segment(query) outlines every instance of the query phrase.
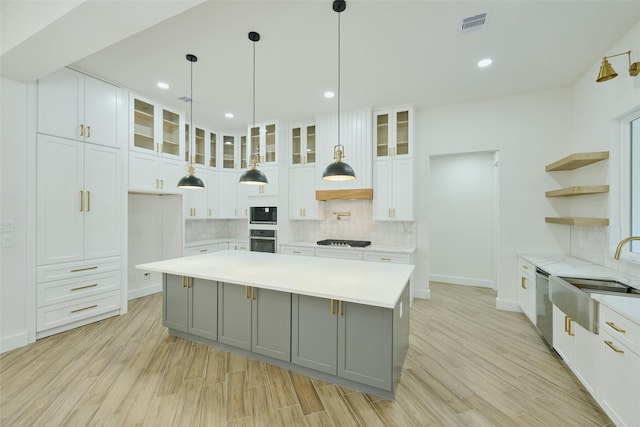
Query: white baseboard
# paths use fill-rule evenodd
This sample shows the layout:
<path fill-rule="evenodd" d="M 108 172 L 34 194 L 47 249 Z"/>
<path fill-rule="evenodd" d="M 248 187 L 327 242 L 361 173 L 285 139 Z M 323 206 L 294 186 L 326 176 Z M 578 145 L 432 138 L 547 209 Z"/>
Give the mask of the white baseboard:
<path fill-rule="evenodd" d="M 496 308 L 500 310 L 507 311 L 518 312 L 522 312 L 522 311 L 518 302 L 517 301 L 513 301 L 501 300 L 498 298 L 496 298 Z"/>
<path fill-rule="evenodd" d="M 414 297 L 420 299 L 430 299 L 430 289 L 416 289 L 414 292 Z"/>
<path fill-rule="evenodd" d="M 430 281 L 437 282 L 447 283 L 459 285 L 470 286 L 483 287 L 492 288 L 492 281 L 490 280 L 461 277 L 442 275 L 435 275 L 431 274 L 430 277 Z"/>
<path fill-rule="evenodd" d="M 2 353 L 21 347 L 25 346 L 29 344 L 27 331 L 25 331 L 11 336 L 0 338 L 0 353 Z"/>
<path fill-rule="evenodd" d="M 142 297 L 156 293 L 162 292 L 162 283 L 156 283 L 140 288 L 133 289 L 128 291 L 128 300 L 136 299 Z"/>

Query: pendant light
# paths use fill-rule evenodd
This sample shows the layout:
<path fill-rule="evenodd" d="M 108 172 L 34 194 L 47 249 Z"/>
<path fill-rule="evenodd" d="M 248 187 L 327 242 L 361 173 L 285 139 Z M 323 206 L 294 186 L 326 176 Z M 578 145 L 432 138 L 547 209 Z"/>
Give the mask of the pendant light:
<path fill-rule="evenodd" d="M 195 147 L 192 147 L 191 141 L 195 141 L 194 134 L 195 134 L 193 124 L 193 63 L 198 61 L 197 56 L 187 53 L 186 58 L 191 64 L 191 82 L 190 105 L 191 103 L 190 112 L 190 122 L 191 120 L 188 145 L 189 143 L 189 163 L 187 169 L 187 175 L 181 178 L 176 187 L 183 189 L 204 189 L 205 187 L 203 181 L 195 176 L 195 170 L 193 158 L 195 149 Z"/>
<path fill-rule="evenodd" d="M 256 185 L 262 185 L 269 184 L 266 175 L 261 171 L 257 169 L 258 159 L 258 154 L 251 153 L 251 162 L 250 166 L 240 177 L 239 182 L 243 184 Z M 248 37 L 253 43 L 253 115 L 252 128 L 255 128 L 255 43 L 260 40 L 260 34 L 256 32 L 252 31 L 248 33 Z M 249 143 L 251 147 L 250 141 Z"/>
<path fill-rule="evenodd" d="M 334 0 L 332 6 L 334 11 L 338 13 L 338 75 L 337 98 L 337 145 L 334 146 L 334 157 L 335 161 L 327 166 L 324 171 L 322 177 L 323 180 L 336 181 L 343 181 L 355 179 L 355 173 L 352 167 L 343 161 L 344 153 L 344 148 L 340 142 L 340 56 L 340 13 L 346 9 L 346 1 L 342 0 Z"/>

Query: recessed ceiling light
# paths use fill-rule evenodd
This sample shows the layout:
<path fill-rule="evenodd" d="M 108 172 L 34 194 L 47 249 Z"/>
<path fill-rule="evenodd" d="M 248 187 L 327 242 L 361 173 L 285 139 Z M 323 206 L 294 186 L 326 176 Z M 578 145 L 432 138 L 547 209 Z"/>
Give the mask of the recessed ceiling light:
<path fill-rule="evenodd" d="M 478 67 L 483 68 L 490 66 L 492 63 L 492 59 L 488 58 L 487 58 L 479 61 L 477 64 Z"/>
<path fill-rule="evenodd" d="M 329 98 L 333 98 L 335 96 L 334 92 L 330 91 L 326 91 L 324 94 L 324 97 Z"/>
<path fill-rule="evenodd" d="M 228 118 L 233 118 L 234 116 L 234 114 L 229 112 L 227 113 L 225 113 L 225 117 Z"/>
<path fill-rule="evenodd" d="M 158 88 L 163 89 L 169 89 L 169 84 L 165 82 L 158 82 L 157 85 Z"/>

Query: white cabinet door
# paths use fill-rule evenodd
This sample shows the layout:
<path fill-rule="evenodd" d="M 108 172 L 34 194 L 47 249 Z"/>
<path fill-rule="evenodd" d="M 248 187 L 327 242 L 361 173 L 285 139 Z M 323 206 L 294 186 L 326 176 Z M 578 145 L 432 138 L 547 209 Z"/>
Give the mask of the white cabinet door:
<path fill-rule="evenodd" d="M 156 159 L 156 176 L 158 176 L 159 182 L 159 189 L 163 193 L 179 193 L 180 190 L 176 187 L 179 181 L 187 172 L 185 163 L 171 158 L 161 158 Z"/>
<path fill-rule="evenodd" d="M 385 221 L 414 221 L 413 196 L 413 159 L 397 159 L 389 161 L 376 161 L 374 167 L 374 197 L 373 201 L 374 215 L 374 220 Z"/>
<path fill-rule="evenodd" d="M 84 75 L 69 69 L 64 68 L 38 80 L 38 132 L 77 140 L 83 138 L 80 134 L 80 126 L 83 122 L 82 100 L 84 96 L 83 90 Z"/>
<path fill-rule="evenodd" d="M 84 133 L 85 141 L 103 145 L 118 147 L 117 138 L 118 131 L 117 122 L 118 87 L 99 80 L 86 76 L 84 78 Z"/>
<path fill-rule="evenodd" d="M 575 322 L 572 322 L 572 330 L 575 336 L 576 354 L 574 366 L 574 372 L 591 395 L 598 400 L 601 392 L 602 354 L 600 350 L 601 336 L 590 332 Z"/>
<path fill-rule="evenodd" d="M 602 406 L 617 426 L 631 427 L 640 425 L 640 405 L 638 405 L 638 396 L 640 396 L 640 357 L 631 350 L 615 337 L 601 329 L 599 344 L 603 362 L 602 377 Z"/>
<path fill-rule="evenodd" d="M 207 178 L 206 188 L 207 196 L 207 205 L 206 218 L 220 218 L 220 213 L 219 211 L 220 207 L 220 177 L 218 171 L 207 171 Z"/>
<path fill-rule="evenodd" d="M 532 323 L 535 325 L 537 320 L 536 301 L 535 274 L 535 266 L 520 257 L 518 263 L 519 278 L 518 285 L 518 300 L 521 309 Z"/>
<path fill-rule="evenodd" d="M 84 160 L 84 190 L 86 194 L 86 203 L 84 217 L 84 259 L 92 259 L 119 255 L 121 251 L 122 209 L 122 188 L 121 153 L 119 149 L 86 144 Z"/>
<path fill-rule="evenodd" d="M 241 184 L 248 188 L 248 195 L 252 197 L 257 196 L 276 196 L 278 193 L 278 171 L 277 167 L 267 166 L 263 168 L 259 168 L 265 175 L 267 178 L 268 184 L 264 185 L 251 185 Z"/>
<path fill-rule="evenodd" d="M 159 179 L 156 173 L 156 160 L 155 156 L 130 151 L 129 156 L 129 190 L 149 192 L 156 192 L 159 188 Z"/>
<path fill-rule="evenodd" d="M 37 264 L 40 265 L 83 260 L 83 219 L 85 207 L 85 196 L 83 186 L 84 143 L 77 141 L 39 134 L 37 140 Z"/>
<path fill-rule="evenodd" d="M 374 219 L 380 221 L 389 221 L 393 219 L 392 209 L 393 201 L 393 166 L 392 162 L 376 162 L 374 166 L 374 180 L 373 215 Z"/>
<path fill-rule="evenodd" d="M 236 218 L 237 210 L 237 190 L 239 185 L 237 172 L 224 172 L 220 174 L 220 218 L 231 219 Z"/>
<path fill-rule="evenodd" d="M 289 171 L 289 219 L 312 220 L 324 219 L 324 205 L 315 199 L 315 167 L 292 167 Z"/>
<path fill-rule="evenodd" d="M 575 336 L 574 332 L 576 324 L 563 312 L 554 305 L 553 308 L 553 347 L 572 370 L 574 369 L 576 353 Z"/>

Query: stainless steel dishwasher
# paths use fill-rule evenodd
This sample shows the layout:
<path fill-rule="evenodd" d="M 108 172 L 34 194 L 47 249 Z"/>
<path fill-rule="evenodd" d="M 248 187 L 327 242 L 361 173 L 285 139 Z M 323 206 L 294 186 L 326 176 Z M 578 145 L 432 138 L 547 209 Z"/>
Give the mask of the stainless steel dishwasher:
<path fill-rule="evenodd" d="M 543 338 L 552 349 L 553 345 L 553 323 L 552 312 L 553 314 L 552 303 L 549 294 L 549 273 L 539 268 L 536 268 L 536 326 Z"/>

